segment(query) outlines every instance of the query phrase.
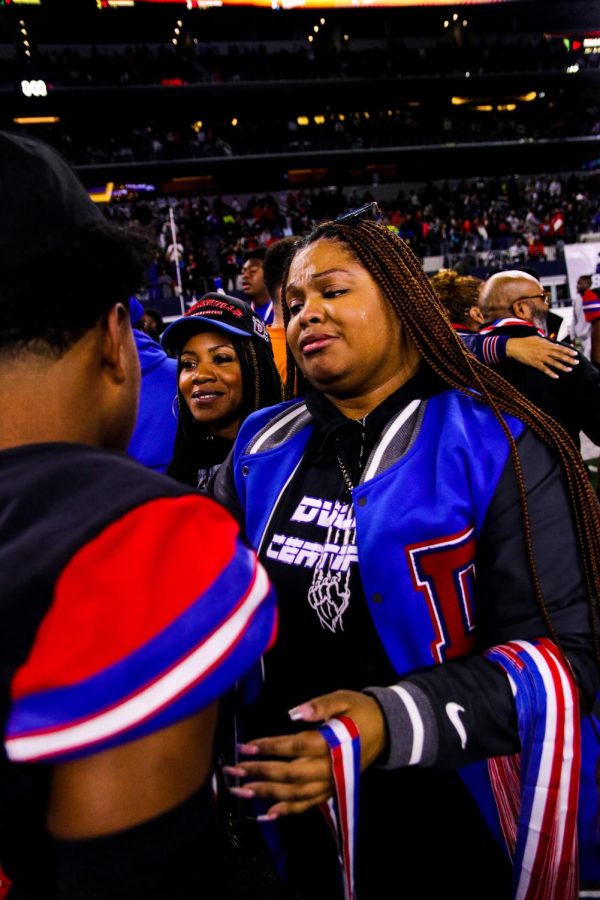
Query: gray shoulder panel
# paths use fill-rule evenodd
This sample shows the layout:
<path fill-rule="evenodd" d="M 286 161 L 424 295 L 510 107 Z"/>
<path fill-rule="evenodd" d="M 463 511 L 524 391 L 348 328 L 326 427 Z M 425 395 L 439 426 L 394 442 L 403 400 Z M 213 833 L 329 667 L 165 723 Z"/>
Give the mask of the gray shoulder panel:
<path fill-rule="evenodd" d="M 411 448 L 420 431 L 427 404 L 427 400 L 415 400 L 393 417 L 386 426 L 370 455 L 361 478 L 361 482 L 367 481 L 390 468 Z"/>
<path fill-rule="evenodd" d="M 264 426 L 253 438 L 246 447 L 245 454 L 253 454 L 273 449 L 279 446 L 292 437 L 313 421 L 305 403 L 302 401 L 287 408 Z"/>

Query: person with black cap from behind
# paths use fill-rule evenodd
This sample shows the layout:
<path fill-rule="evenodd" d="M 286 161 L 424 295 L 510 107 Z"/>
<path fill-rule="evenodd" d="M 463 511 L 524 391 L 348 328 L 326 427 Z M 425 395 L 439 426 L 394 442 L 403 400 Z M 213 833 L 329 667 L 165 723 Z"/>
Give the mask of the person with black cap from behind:
<path fill-rule="evenodd" d="M 178 357 L 178 388 L 177 392 L 178 420 L 174 453 L 166 473 L 184 483 L 204 489 L 230 451 L 242 423 L 251 412 L 280 403 L 283 397 L 283 387 L 276 367 L 268 331 L 261 318 L 243 301 L 222 293 L 207 293 L 186 314 L 169 325 L 162 336 L 163 347 Z"/>
<path fill-rule="evenodd" d="M 123 455 L 135 422 L 140 375 L 127 304 L 142 278 L 148 252 L 144 241 L 107 223 L 65 161 L 51 147 L 30 138 L 0 131 L 0 510 L 0 722 L 4 736 L 0 764 L 0 896 L 18 900 L 181 900 L 220 897 L 220 874 L 215 871 L 215 823 L 210 782 L 218 698 L 251 668 L 275 637 L 274 593 L 254 553 L 240 541 L 237 525 L 220 506 Z"/>

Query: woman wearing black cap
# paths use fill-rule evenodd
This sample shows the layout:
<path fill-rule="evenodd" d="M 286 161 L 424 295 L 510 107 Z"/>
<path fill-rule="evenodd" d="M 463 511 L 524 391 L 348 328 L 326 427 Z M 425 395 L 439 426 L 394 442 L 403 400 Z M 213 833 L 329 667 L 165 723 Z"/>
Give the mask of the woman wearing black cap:
<path fill-rule="evenodd" d="M 171 323 L 162 336 L 163 346 L 178 356 L 178 424 L 173 457 L 167 471 L 174 479 L 203 489 L 228 454 L 242 422 L 252 411 L 281 402 L 282 384 L 274 362 L 269 336 L 263 322 L 244 302 L 223 294 L 208 293 L 182 317 Z"/>

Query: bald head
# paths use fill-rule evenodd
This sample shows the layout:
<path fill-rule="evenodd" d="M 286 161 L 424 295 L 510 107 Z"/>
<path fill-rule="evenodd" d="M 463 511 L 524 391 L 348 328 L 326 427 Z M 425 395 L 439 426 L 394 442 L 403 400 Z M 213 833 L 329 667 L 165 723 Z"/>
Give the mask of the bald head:
<path fill-rule="evenodd" d="M 524 298 L 532 297 L 537 298 L 544 293 L 542 286 L 536 278 L 525 272 L 514 270 L 498 273 L 492 276 L 484 283 L 481 289 L 479 299 L 479 305 L 486 323 L 511 315 L 530 321 L 535 320 Z"/>

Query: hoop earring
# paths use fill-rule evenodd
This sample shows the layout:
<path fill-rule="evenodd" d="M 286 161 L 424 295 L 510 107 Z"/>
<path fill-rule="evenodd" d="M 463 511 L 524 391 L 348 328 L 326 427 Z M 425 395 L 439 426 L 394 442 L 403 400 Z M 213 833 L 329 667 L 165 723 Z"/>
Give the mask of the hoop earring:
<path fill-rule="evenodd" d="M 178 398 L 177 394 L 176 394 L 173 399 L 171 407 L 172 413 L 175 420 L 178 420 Z"/>

